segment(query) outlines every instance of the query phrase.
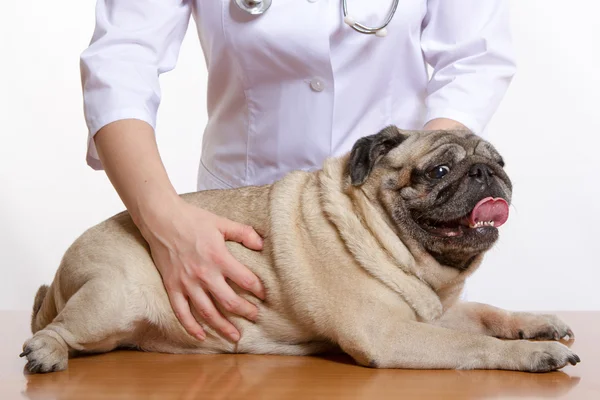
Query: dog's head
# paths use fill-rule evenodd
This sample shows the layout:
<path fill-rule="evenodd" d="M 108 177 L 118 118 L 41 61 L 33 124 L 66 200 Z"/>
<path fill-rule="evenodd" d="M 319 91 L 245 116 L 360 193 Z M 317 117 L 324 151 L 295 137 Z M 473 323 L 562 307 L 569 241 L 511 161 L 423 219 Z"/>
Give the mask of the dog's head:
<path fill-rule="evenodd" d="M 512 186 L 509 178 L 503 169 L 504 163 L 501 156 L 490 143 L 467 131 L 404 131 L 392 126 L 388 127 L 377 134 L 362 138 L 356 142 L 350 154 L 347 169 L 348 178 L 352 186 L 359 187 L 373 201 L 377 202 L 388 215 L 402 239 L 409 240 L 415 243 L 445 265 L 463 269 L 467 268 L 473 259 L 491 248 L 498 238 L 498 227 L 506 222 L 512 193 Z"/>

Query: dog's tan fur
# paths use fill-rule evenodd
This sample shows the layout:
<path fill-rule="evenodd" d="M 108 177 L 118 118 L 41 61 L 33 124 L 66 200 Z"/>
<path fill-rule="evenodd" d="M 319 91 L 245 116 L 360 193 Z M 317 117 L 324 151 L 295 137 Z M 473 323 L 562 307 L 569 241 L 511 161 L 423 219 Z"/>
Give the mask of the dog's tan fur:
<path fill-rule="evenodd" d="M 272 185 L 186 194 L 182 197 L 190 203 L 235 221 L 253 226 L 265 240 L 262 252 L 252 251 L 237 243 L 227 243 L 230 252 L 262 279 L 268 297 L 262 302 L 233 285 L 236 291 L 259 308 L 259 319 L 253 323 L 220 309 L 243 334 L 239 343 L 230 342 L 208 326 L 200 315 L 195 315 L 207 333 L 206 340 L 200 341 L 187 334 L 172 311 L 162 280 L 153 263 L 148 246 L 126 211 L 90 229 L 77 239 L 65 254 L 52 285 L 41 289 L 36 297 L 32 319 L 33 337 L 24 344 L 31 371 L 42 372 L 66 369 L 68 354 L 80 352 L 105 352 L 120 347 L 133 347 L 148 351 L 176 353 L 241 353 L 303 355 L 339 349 L 350 354 L 360 365 L 388 368 L 466 368 L 538 371 L 561 368 L 574 357 L 566 346 L 555 342 L 504 341 L 499 339 L 562 337 L 571 332 L 566 325 L 554 317 L 509 312 L 484 305 L 458 301 L 465 280 L 479 265 L 481 256 L 465 271 L 441 265 L 409 238 L 401 238 L 385 210 L 386 199 L 377 199 L 379 185 L 393 173 L 401 187 L 409 186 L 410 174 L 397 168 L 415 163 L 427 155 L 432 143 L 444 135 L 411 132 L 408 142 L 389 152 L 387 168 L 375 169 L 361 187 L 350 186 L 346 170 L 349 156 L 327 160 L 322 170 L 315 172 L 294 172 Z"/>

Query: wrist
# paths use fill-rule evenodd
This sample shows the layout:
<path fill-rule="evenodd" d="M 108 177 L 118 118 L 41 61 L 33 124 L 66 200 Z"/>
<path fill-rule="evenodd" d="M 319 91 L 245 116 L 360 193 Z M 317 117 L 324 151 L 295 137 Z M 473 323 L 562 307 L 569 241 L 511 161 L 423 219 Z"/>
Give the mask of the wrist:
<path fill-rule="evenodd" d="M 174 192 L 164 191 L 153 193 L 146 193 L 136 198 L 133 205 L 130 210 L 131 217 L 144 236 L 149 232 L 153 231 L 159 226 L 164 225 L 164 221 L 172 221 L 176 211 L 183 205 L 183 200 Z"/>

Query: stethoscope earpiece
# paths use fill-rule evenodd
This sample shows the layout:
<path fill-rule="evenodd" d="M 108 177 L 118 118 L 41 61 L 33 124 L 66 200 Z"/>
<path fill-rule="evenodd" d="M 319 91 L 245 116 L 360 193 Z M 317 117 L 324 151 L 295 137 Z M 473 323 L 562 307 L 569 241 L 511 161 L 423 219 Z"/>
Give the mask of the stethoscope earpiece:
<path fill-rule="evenodd" d="M 347 25 L 351 26 L 351 27 L 355 25 L 356 23 L 355 19 L 349 15 L 348 15 L 344 17 L 344 21 Z"/>
<path fill-rule="evenodd" d="M 399 1 L 400 0 L 393 0 L 391 9 L 383 25 L 376 28 L 369 27 L 359 23 L 347 13 L 347 0 L 343 0 L 342 5 L 344 21 L 350 27 L 358 32 L 366 34 L 374 34 L 378 37 L 384 37 L 388 35 L 387 26 L 395 14 Z M 272 0 L 235 0 L 236 3 L 241 10 L 253 15 L 259 15 L 265 13 L 267 9 L 271 6 Z"/>
<path fill-rule="evenodd" d="M 352 16 L 348 15 L 344 17 L 344 23 L 351 27 L 359 32 L 367 34 L 372 33 L 373 33 L 378 37 L 383 37 L 387 36 L 388 32 L 387 28 L 385 26 L 377 29 L 369 29 L 373 31 L 371 32 L 367 32 L 363 29 L 358 29 L 356 28 L 357 24 L 355 19 Z"/>
<path fill-rule="evenodd" d="M 388 32 L 387 28 L 385 26 L 384 28 L 377 30 L 375 34 L 378 37 L 383 37 L 387 36 Z"/>
<path fill-rule="evenodd" d="M 393 0 L 392 6 L 384 23 L 379 27 L 375 28 L 366 26 L 357 22 L 354 18 L 349 15 L 348 14 L 347 0 L 342 0 L 342 9 L 345 23 L 358 32 L 366 34 L 374 34 L 378 37 L 384 37 L 388 35 L 387 27 L 390 22 L 395 14 L 400 0 Z"/>

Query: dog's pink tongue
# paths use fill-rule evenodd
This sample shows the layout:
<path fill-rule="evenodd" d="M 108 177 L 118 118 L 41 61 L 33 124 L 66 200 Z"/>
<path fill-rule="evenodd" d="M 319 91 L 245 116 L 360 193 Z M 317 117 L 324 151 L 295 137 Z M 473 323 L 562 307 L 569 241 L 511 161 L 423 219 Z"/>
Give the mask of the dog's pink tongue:
<path fill-rule="evenodd" d="M 471 213 L 469 219 L 470 224 L 474 225 L 478 222 L 485 222 L 494 221 L 494 227 L 498 227 L 502 225 L 507 221 L 509 213 L 509 205 L 503 198 L 497 198 L 487 197 L 478 202 Z"/>

